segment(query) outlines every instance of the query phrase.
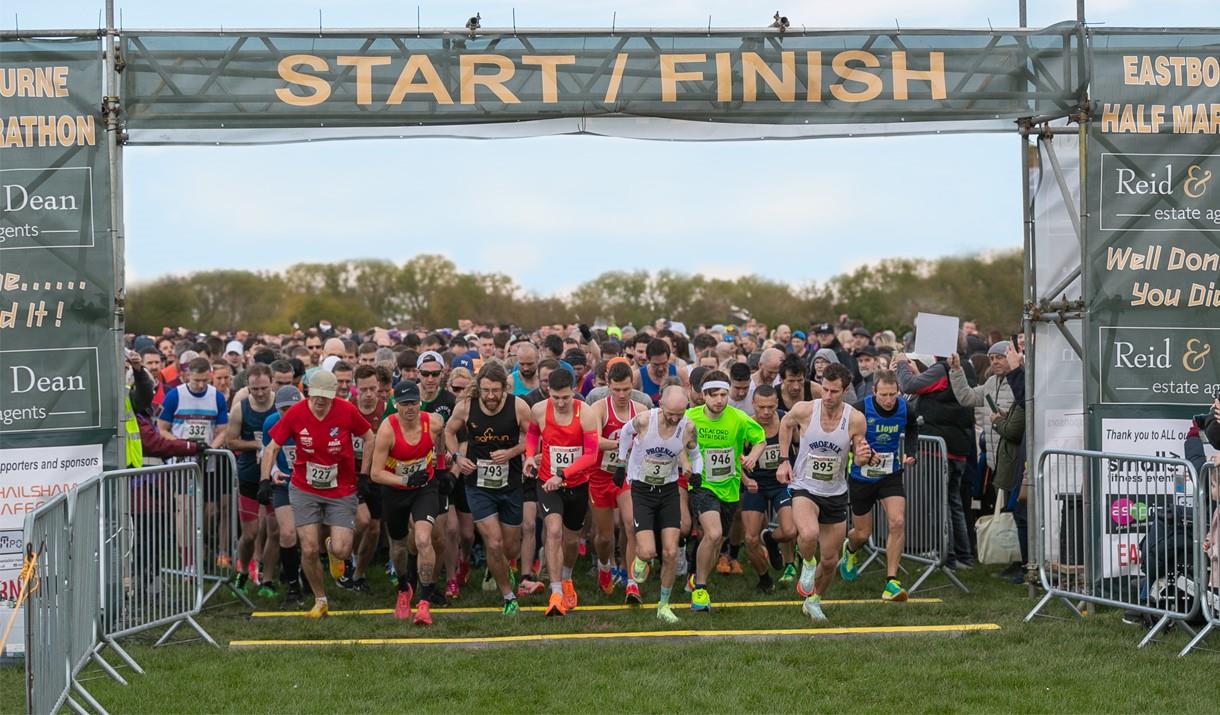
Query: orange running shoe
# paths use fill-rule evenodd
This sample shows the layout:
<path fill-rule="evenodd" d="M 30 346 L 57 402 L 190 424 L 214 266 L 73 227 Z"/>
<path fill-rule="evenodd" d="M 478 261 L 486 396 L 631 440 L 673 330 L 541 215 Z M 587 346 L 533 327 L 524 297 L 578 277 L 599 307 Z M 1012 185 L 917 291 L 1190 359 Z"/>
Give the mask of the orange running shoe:
<path fill-rule="evenodd" d="M 614 592 L 614 583 L 612 574 L 609 569 L 603 569 L 599 568 L 597 574 L 597 580 L 600 591 L 608 595 Z"/>
<path fill-rule="evenodd" d="M 413 621 L 414 625 L 419 625 L 428 626 L 432 625 L 432 619 L 430 613 L 429 601 L 421 599 L 417 605 L 417 609 L 415 613 Z"/>
<path fill-rule="evenodd" d="M 562 580 L 563 605 L 567 612 L 576 608 L 578 604 L 578 597 L 572 579 Z"/>
<path fill-rule="evenodd" d="M 394 617 L 399 620 L 406 620 L 412 617 L 412 610 L 411 603 L 413 595 L 413 590 L 409 585 L 407 591 L 398 591 L 396 603 L 394 611 Z"/>
<path fill-rule="evenodd" d="M 730 559 L 729 566 L 730 564 L 730 573 L 733 575 L 743 575 L 743 569 L 740 562 L 736 559 Z"/>
<path fill-rule="evenodd" d="M 566 609 L 564 603 L 564 597 L 560 594 L 552 592 L 550 595 L 547 607 L 545 612 L 545 616 L 562 616 L 566 615 Z"/>
<path fill-rule="evenodd" d="M 727 574 L 731 573 L 731 567 L 727 555 L 723 553 L 719 555 L 715 568 L 715 572 L 719 574 Z"/>

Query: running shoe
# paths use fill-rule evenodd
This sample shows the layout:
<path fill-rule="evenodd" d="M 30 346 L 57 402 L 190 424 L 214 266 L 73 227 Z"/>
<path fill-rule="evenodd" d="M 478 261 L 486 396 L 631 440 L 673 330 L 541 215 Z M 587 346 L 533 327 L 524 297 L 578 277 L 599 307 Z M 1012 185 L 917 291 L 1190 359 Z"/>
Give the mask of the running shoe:
<path fill-rule="evenodd" d="M 415 614 L 413 620 L 413 625 L 419 625 L 428 626 L 432 625 L 429 602 L 421 598 L 417 605 Z"/>
<path fill-rule="evenodd" d="M 519 614 L 519 605 L 517 599 L 515 598 L 503 602 L 502 615 L 505 616 L 515 616 Z"/>
<path fill-rule="evenodd" d="M 690 607 L 692 611 L 698 611 L 710 613 L 711 607 L 710 596 L 707 590 L 700 588 L 693 591 L 691 597 L 691 602 Z"/>
<path fill-rule="evenodd" d="M 616 566 L 611 569 L 612 578 L 613 582 L 616 586 L 621 585 L 625 585 L 628 580 L 626 570 L 617 566 Z"/>
<path fill-rule="evenodd" d="M 715 568 L 715 572 L 718 574 L 729 574 L 731 571 L 728 555 L 723 553 L 719 555 Z"/>
<path fill-rule="evenodd" d="M 729 559 L 730 570 L 730 574 L 735 575 L 743 575 L 743 569 L 738 559 Z"/>
<path fill-rule="evenodd" d="M 456 571 L 456 579 L 460 584 L 464 585 L 468 582 L 468 578 L 470 571 L 470 565 L 468 561 L 464 559 L 460 559 Z"/>
<path fill-rule="evenodd" d="M 820 596 L 815 594 L 810 596 L 805 599 L 802 605 L 802 611 L 815 622 L 824 622 L 828 620 L 822 609 Z"/>
<path fill-rule="evenodd" d="M 686 551 L 685 549 L 680 547 L 678 551 L 675 566 L 675 576 L 686 576 L 689 570 L 689 566 Z"/>
<path fill-rule="evenodd" d="M 567 610 L 564 603 L 564 597 L 562 594 L 551 592 L 544 615 L 549 617 L 554 616 L 565 616 Z"/>
<path fill-rule="evenodd" d="M 625 591 L 625 603 L 629 605 L 642 605 L 642 597 L 638 585 L 633 582 L 628 582 Z"/>
<path fill-rule="evenodd" d="M 841 558 L 838 563 L 838 569 L 840 577 L 846 582 L 854 581 L 858 576 L 859 571 L 857 561 L 857 554 L 849 550 L 847 541 L 843 542 Z"/>
<path fill-rule="evenodd" d="M 784 584 L 792 583 L 796 577 L 795 565 L 792 563 L 788 563 L 784 565 L 782 574 L 777 581 Z"/>
<path fill-rule="evenodd" d="M 679 619 L 669 606 L 658 606 L 657 611 L 657 618 L 663 623 L 670 625 L 678 623 Z"/>
<path fill-rule="evenodd" d="M 803 561 L 799 578 L 796 585 L 796 592 L 803 597 L 808 597 L 814 595 L 814 587 L 816 568 L 816 558 L 810 561 Z"/>
<path fill-rule="evenodd" d="M 319 619 L 326 616 L 328 613 L 328 603 L 325 601 L 315 601 L 314 605 L 308 613 L 307 616 L 312 619 Z"/>
<path fill-rule="evenodd" d="M 257 595 L 261 598 L 268 599 L 272 599 L 277 598 L 279 594 L 273 581 L 267 581 L 260 585 Z"/>
<path fill-rule="evenodd" d="M 779 544 L 774 538 L 772 529 L 767 528 L 761 532 L 761 539 L 766 549 L 771 568 L 778 570 L 784 568 L 783 559 Z"/>
<path fill-rule="evenodd" d="M 325 542 L 325 546 L 327 553 L 329 570 L 330 574 L 335 581 L 339 581 L 343 577 L 346 564 L 344 561 L 334 556 L 330 546 L 331 540 L 328 536 Z"/>
<path fill-rule="evenodd" d="M 562 580 L 563 603 L 565 610 L 569 611 L 575 609 L 578 604 L 578 597 L 572 579 Z"/>
<path fill-rule="evenodd" d="M 585 557 L 587 553 L 587 543 L 585 539 L 580 539 L 578 543 L 578 557 L 581 558 Z"/>
<path fill-rule="evenodd" d="M 257 583 L 259 578 L 259 566 L 257 562 L 252 559 L 250 563 L 247 566 L 247 571 L 251 581 Z"/>
<path fill-rule="evenodd" d="M 908 594 L 897 578 L 892 578 L 887 580 L 885 587 L 881 596 L 883 601 L 902 602 L 907 600 Z"/>
<path fill-rule="evenodd" d="M 215 564 L 218 568 L 223 569 L 229 569 L 231 565 L 231 561 L 228 555 L 224 554 L 218 554 L 215 560 Z"/>
<path fill-rule="evenodd" d="M 522 577 L 517 589 L 517 593 L 518 597 L 522 597 L 539 594 L 545 590 L 546 586 L 531 575 L 527 575 Z"/>
<path fill-rule="evenodd" d="M 614 580 L 611 569 L 605 569 L 599 568 L 597 571 L 597 583 L 600 590 L 605 594 L 610 595 L 614 590 Z"/>
<path fill-rule="evenodd" d="M 287 585 L 285 597 L 283 604 L 284 608 L 299 608 L 303 607 L 305 603 L 303 593 L 300 587 L 299 583 L 295 582 Z"/>
<path fill-rule="evenodd" d="M 764 595 L 773 593 L 775 589 L 774 583 L 769 574 L 761 575 L 756 585 L 756 591 L 759 593 Z"/>
<path fill-rule="evenodd" d="M 684 588 L 685 592 L 690 593 L 695 590 L 695 574 L 689 574 L 689 575 Z"/>
<path fill-rule="evenodd" d="M 350 589 L 356 592 L 367 594 L 372 592 L 366 578 L 352 579 Z"/>
<path fill-rule="evenodd" d="M 486 568 L 481 587 L 484 592 L 493 592 L 499 589 L 489 569 Z"/>
<path fill-rule="evenodd" d="M 353 581 L 346 572 L 335 582 L 339 587 L 346 590 L 350 590 L 353 589 Z"/>
<path fill-rule="evenodd" d="M 409 585 L 407 591 L 397 591 L 396 604 L 394 610 L 394 617 L 399 620 L 406 620 L 412 618 L 412 611 L 411 602 L 413 594 Z"/>
<path fill-rule="evenodd" d="M 246 574 L 243 572 L 239 572 L 235 582 L 234 588 L 240 595 L 248 595 L 248 589 L 249 581 Z"/>
<path fill-rule="evenodd" d="M 632 579 L 638 583 L 642 583 L 646 581 L 650 574 L 651 567 L 650 563 L 635 557 L 632 566 Z"/>
<path fill-rule="evenodd" d="M 458 599 L 460 595 L 460 589 L 456 579 L 450 579 L 446 584 L 444 592 L 445 597 L 450 601 Z"/>

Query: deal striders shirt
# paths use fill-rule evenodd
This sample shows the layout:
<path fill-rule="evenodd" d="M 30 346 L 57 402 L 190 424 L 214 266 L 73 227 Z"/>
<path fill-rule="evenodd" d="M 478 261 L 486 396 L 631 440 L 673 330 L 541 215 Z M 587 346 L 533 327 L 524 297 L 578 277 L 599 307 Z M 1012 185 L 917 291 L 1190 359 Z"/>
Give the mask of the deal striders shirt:
<path fill-rule="evenodd" d="M 310 410 L 308 402 L 302 401 L 287 410 L 282 417 L 271 429 L 271 437 L 277 444 L 284 445 L 290 438 L 296 442 L 296 459 L 293 465 L 291 483 L 293 487 L 312 494 L 328 498 L 341 498 L 356 493 L 356 468 L 352 445 L 352 437 L 365 435 L 371 428 L 353 404 L 336 398 L 324 419 L 318 420 Z"/>

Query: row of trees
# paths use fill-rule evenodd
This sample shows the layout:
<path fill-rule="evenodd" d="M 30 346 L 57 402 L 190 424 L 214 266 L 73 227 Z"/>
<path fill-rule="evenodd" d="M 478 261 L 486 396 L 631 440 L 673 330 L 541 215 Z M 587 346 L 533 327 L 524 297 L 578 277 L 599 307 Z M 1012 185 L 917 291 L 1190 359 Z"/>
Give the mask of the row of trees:
<path fill-rule="evenodd" d="M 527 326 L 574 320 L 591 323 L 598 317 L 641 326 L 663 316 L 690 324 L 740 322 L 743 312 L 771 326 L 786 322 L 797 328 L 846 313 L 874 328 L 908 329 L 919 311 L 957 315 L 977 321 L 981 328 L 1012 329 L 1021 317 L 1022 256 L 1016 252 L 933 259 L 890 259 L 818 282 L 795 286 L 754 275 L 728 280 L 669 271 L 609 271 L 579 286 L 569 296 L 539 296 L 521 289 L 508 274 L 463 272 L 444 256 L 424 254 L 400 264 L 375 259 L 296 264 L 281 272 L 222 270 L 167 277 L 129 289 L 128 328 L 138 333 L 156 333 L 164 326 L 285 332 L 295 323 L 308 326 L 322 319 L 347 326 L 454 326 L 459 318 Z"/>

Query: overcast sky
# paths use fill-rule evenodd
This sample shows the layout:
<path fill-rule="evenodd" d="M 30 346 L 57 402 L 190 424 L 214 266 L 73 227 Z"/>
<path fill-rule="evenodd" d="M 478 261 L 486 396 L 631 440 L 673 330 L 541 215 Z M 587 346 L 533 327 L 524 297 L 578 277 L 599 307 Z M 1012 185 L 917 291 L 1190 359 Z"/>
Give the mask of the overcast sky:
<path fill-rule="evenodd" d="M 882 257 L 941 255 L 1014 248 L 1020 245 L 1018 139 L 1010 135 L 729 143 L 646 142 L 585 136 L 487 141 L 422 139 L 253 147 L 132 147 L 125 152 L 128 281 L 137 282 L 172 273 L 218 268 L 282 268 L 294 262 L 373 257 L 402 261 L 420 252 L 446 253 L 462 270 L 503 271 L 530 292 L 564 292 L 608 269 L 667 268 L 727 277 L 750 273 L 795 283 L 822 279 Z M 609 27 L 614 12 L 618 27 L 693 27 L 738 27 L 766 25 L 777 8 L 774 0 L 522 2 L 473 0 L 469 7 L 432 2 L 419 6 L 424 27 L 459 26 L 477 10 L 485 28 L 511 26 L 514 6 L 518 27 Z M 118 0 L 124 26 L 131 28 L 317 27 L 319 7 L 327 27 L 414 27 L 414 2 L 221 0 L 204 3 Z M 871 0 L 855 2 L 789 2 L 780 8 L 797 26 L 840 27 L 1016 27 L 1017 0 Z M 1088 0 L 1088 20 L 1110 26 L 1220 26 L 1220 4 L 1213 0 Z M 6 0 L 0 29 L 94 27 L 102 2 Z M 1075 0 L 1029 0 L 1031 27 L 1075 18 Z"/>

